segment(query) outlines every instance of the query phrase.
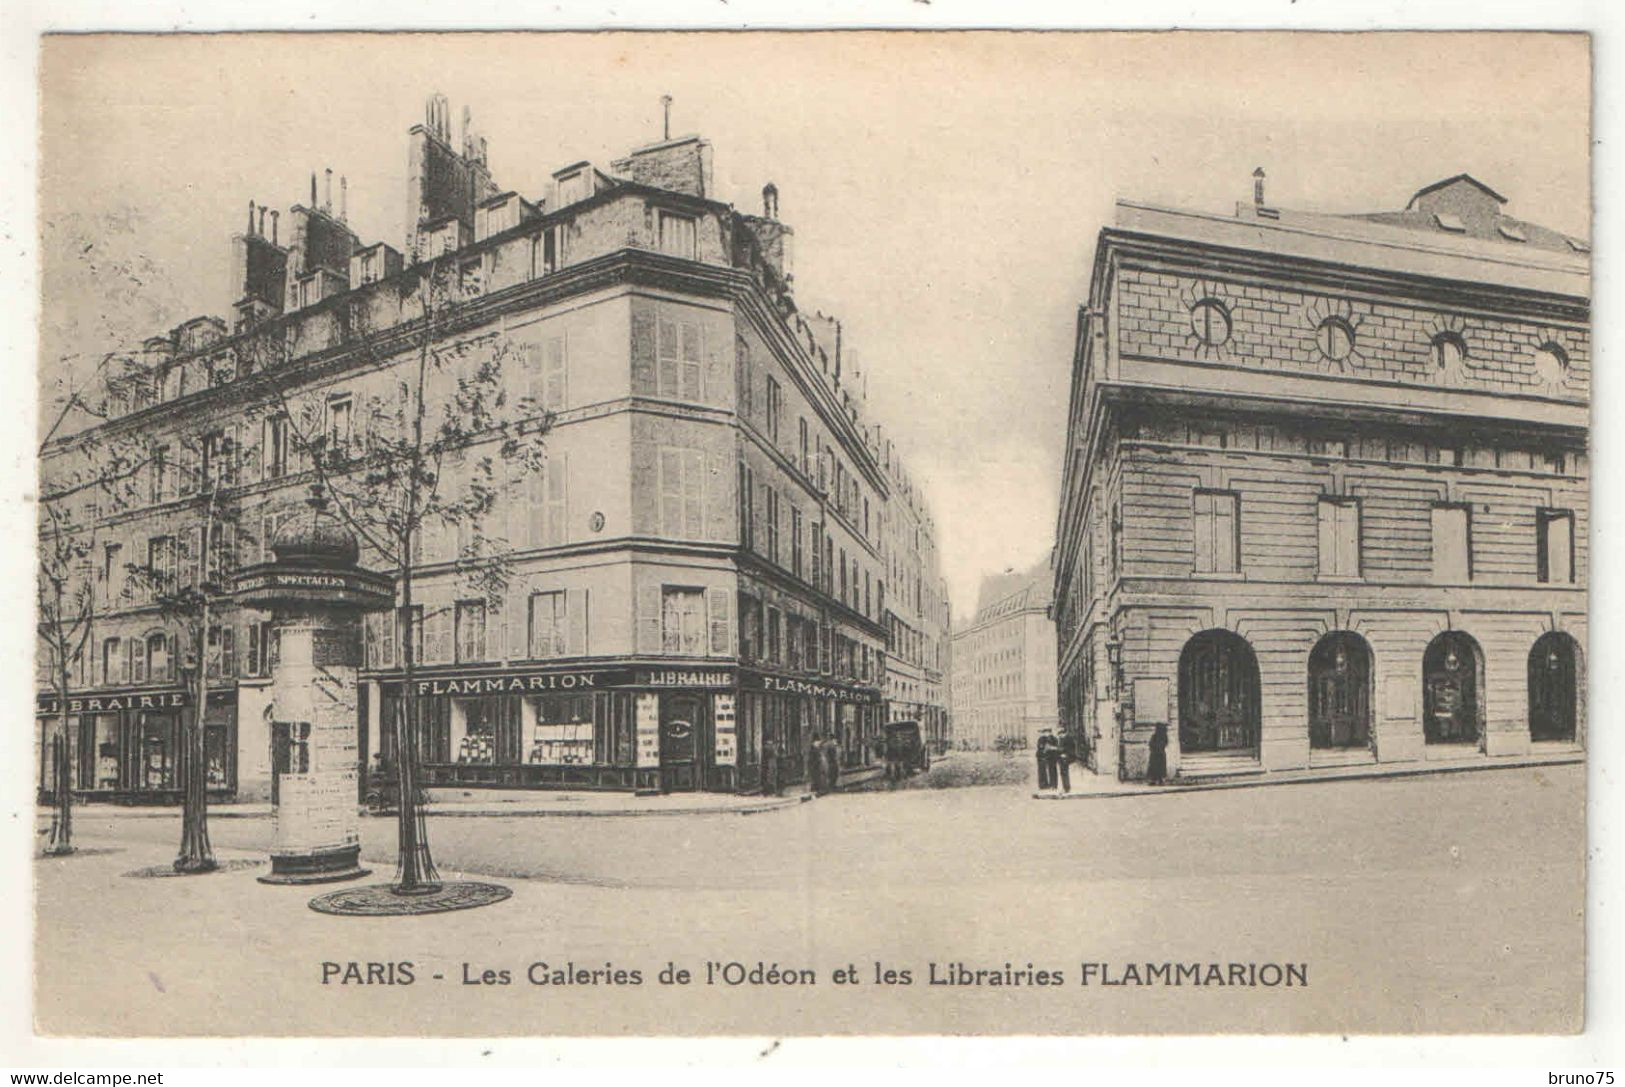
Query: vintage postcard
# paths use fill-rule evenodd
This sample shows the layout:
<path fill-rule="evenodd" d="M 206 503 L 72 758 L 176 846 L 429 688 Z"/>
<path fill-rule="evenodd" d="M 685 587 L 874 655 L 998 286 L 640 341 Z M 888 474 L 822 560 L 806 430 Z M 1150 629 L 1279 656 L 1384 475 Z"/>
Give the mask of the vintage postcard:
<path fill-rule="evenodd" d="M 34 1017 L 39 1035 L 92 1037 L 773 1035 L 1570 1034 L 1584 1030 L 1591 320 L 1591 40 L 1583 33 L 930 33 L 47 34 L 40 41 L 38 472 L 31 764 Z"/>

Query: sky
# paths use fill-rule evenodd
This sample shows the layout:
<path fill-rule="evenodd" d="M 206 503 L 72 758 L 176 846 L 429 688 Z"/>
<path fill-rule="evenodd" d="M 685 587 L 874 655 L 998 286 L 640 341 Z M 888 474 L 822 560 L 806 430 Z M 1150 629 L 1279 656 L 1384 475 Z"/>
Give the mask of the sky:
<path fill-rule="evenodd" d="M 365 241 L 404 242 L 408 127 L 422 120 L 424 98 L 437 90 L 450 98 L 455 125 L 469 106 L 499 186 L 537 196 L 554 168 L 586 158 L 602 165 L 661 134 L 661 94 L 672 95 L 672 134 L 699 133 L 712 143 L 718 196 L 755 213 L 766 181 L 779 186 L 781 218 L 793 227 L 797 303 L 836 314 L 867 376 L 871 416 L 894 438 L 933 507 L 955 615 L 969 617 L 982 576 L 1040 562 L 1053 543 L 1076 310 L 1087 294 L 1095 241 L 1120 198 L 1222 213 L 1251 198 L 1253 168 L 1267 169 L 1270 204 L 1332 213 L 1399 209 L 1421 185 L 1467 171 L 1509 198 L 1508 213 L 1573 234 L 1590 236 L 1588 42 L 1575 35 L 1476 34 L 878 33 L 673 34 L 84 36 L 47 38 L 41 68 L 42 386 L 128 329 L 131 343 L 197 314 L 230 315 L 230 235 L 242 229 L 249 199 L 281 209 L 307 200 L 311 170 L 347 176 L 349 221 Z M 137 275 L 141 288 L 86 303 L 89 266 Z"/>

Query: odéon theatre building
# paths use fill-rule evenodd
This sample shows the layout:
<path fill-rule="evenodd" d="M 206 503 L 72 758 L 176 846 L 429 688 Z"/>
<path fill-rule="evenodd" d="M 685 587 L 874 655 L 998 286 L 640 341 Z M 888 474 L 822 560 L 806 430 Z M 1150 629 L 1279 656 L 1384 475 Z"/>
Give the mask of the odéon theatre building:
<path fill-rule="evenodd" d="M 411 135 L 406 248 L 362 241 L 349 227 L 345 180 L 282 214 L 250 204 L 247 228 L 234 238 L 236 319 L 197 318 L 145 343 L 141 363 L 112 382 L 113 419 L 54 442 L 42 460 L 47 480 L 95 442 L 135 436 L 154 451 L 134 508 L 77 508 L 72 515 L 95 529 L 96 628 L 74 665 L 72 779 L 83 796 L 144 800 L 177 796 L 178 723 L 189 698 L 176 680 L 177 630 L 122 580 L 132 559 L 195 578 L 199 504 L 222 488 L 242 510 L 215 554 L 243 566 L 262 560 L 280 519 L 300 508 L 314 476 L 289 432 L 286 388 L 321 402 L 326 441 L 363 443 L 371 406 L 393 395 L 411 350 L 387 334 L 406 323 L 426 264 L 451 273 L 464 298 L 446 337 L 502 344 L 508 398 L 546 412 L 545 465 L 499 495 L 482 532 L 503 542 L 508 582 L 500 602 L 470 590 L 457 565 L 468 540 L 426 524 L 414 569 L 423 772 L 428 785 L 739 791 L 761 788 L 765 760 L 790 784 L 805 778 L 807 747 L 816 734 L 834 735 L 849 766 L 869 761 L 894 691 L 945 730 L 944 686 L 934 671 L 946 617 L 930 519 L 891 442 L 866 415 L 865 385 L 837 320 L 796 304 L 789 226 L 779 220 L 777 188 L 765 186 L 761 214 L 747 214 L 715 198 L 711 145 L 698 137 L 664 139 L 603 166 L 581 161 L 557 170 L 532 197 L 494 182 L 484 142 L 468 126 L 454 145 L 446 100 L 435 95 Z M 266 615 L 226 607 L 206 643 L 216 689 L 205 712 L 211 786 L 219 796 L 263 797 L 272 775 Z M 393 612 L 366 620 L 357 748 L 368 766 L 388 765 L 401 672 Z M 41 675 L 40 740 L 48 752 L 56 698 Z M 895 652 L 909 661 L 906 686 L 888 675 Z M 464 466 L 450 460 L 440 485 L 458 486 Z M 271 340 L 287 349 L 273 358 L 257 347 Z M 362 566 L 392 574 L 364 550 Z"/>
<path fill-rule="evenodd" d="M 1088 303 L 1079 314 L 1055 568 L 1062 723 L 1083 735 L 1094 770 L 1131 779 L 1144 777 L 1150 739 L 1165 728 L 1169 770 L 1185 777 L 1351 763 L 1476 758 L 1581 749 L 1585 730 L 1589 245 L 1508 213 L 1505 197 L 1462 174 L 1420 189 L 1401 210 L 1355 215 L 1304 214 L 1267 205 L 1260 170 L 1252 200 L 1230 217 L 1123 203 L 1099 237 Z"/>

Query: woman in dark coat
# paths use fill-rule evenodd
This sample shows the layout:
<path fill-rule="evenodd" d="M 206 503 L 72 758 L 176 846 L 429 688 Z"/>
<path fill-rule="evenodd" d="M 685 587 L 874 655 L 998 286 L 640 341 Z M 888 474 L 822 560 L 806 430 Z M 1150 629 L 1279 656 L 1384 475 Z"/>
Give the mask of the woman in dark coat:
<path fill-rule="evenodd" d="M 1168 744 L 1167 724 L 1157 724 L 1149 743 L 1149 759 L 1147 779 L 1150 784 L 1157 785 L 1165 784 L 1167 775 L 1167 766 L 1166 751 Z"/>

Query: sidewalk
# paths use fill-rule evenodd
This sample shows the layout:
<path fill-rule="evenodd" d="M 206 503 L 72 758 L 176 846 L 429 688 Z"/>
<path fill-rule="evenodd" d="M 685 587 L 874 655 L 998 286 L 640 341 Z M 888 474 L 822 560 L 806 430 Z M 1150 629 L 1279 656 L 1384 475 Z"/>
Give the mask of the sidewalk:
<path fill-rule="evenodd" d="M 1455 759 L 1437 759 L 1400 763 L 1365 763 L 1347 766 L 1328 766 L 1180 780 L 1161 786 L 1154 786 L 1141 782 L 1098 777 L 1080 768 L 1072 773 L 1073 790 L 1069 793 L 1033 791 L 1032 798 L 1043 800 L 1077 800 L 1235 789 L 1370 778 L 1415 776 L 1573 764 L 1586 761 L 1583 752 L 1566 751 L 1558 753 L 1495 757 L 1477 755 Z"/>
<path fill-rule="evenodd" d="M 425 810 L 426 816 L 441 818 L 485 816 L 532 817 L 614 817 L 719 814 L 752 814 L 792 807 L 812 798 L 808 793 L 789 793 L 783 796 L 740 795 L 717 793 L 685 793 L 644 795 L 618 792 L 552 792 L 521 790 L 437 789 Z M 115 818 L 176 818 L 180 806 L 128 806 L 109 804 L 78 804 L 74 811 Z M 271 817 L 269 802 L 210 803 L 208 819 L 259 819 Z M 44 805 L 37 808 L 38 815 L 48 818 L 53 809 Z M 390 814 L 362 818 L 394 818 Z"/>

